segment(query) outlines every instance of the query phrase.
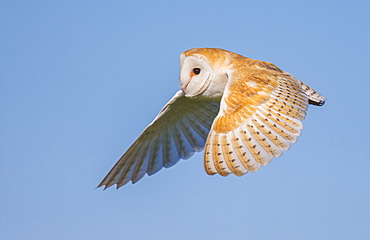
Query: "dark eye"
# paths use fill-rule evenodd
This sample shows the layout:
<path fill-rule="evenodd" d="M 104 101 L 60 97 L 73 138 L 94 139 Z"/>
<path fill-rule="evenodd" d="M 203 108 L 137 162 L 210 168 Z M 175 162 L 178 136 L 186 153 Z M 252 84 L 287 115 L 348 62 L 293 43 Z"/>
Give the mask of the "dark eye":
<path fill-rule="evenodd" d="M 201 71 L 201 69 L 199 68 L 195 68 L 194 67 L 193 72 L 195 75 L 199 75 Z"/>

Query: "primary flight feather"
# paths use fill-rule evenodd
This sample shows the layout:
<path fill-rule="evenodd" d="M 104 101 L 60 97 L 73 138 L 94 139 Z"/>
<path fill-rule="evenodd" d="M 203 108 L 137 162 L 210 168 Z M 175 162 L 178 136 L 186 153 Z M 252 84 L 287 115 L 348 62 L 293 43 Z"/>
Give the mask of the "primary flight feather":
<path fill-rule="evenodd" d="M 309 104 L 322 106 L 326 99 L 315 91 L 288 73 L 281 70 L 272 63 L 251 59 L 229 51 L 215 48 L 195 48 L 184 52 L 180 56 L 180 82 L 181 88 L 160 112 L 153 121 L 123 155 L 99 185 L 107 188 L 115 184 L 119 188 L 130 181 L 134 183 L 141 179 L 145 174 L 152 175 L 164 167 L 171 167 L 181 159 L 188 159 L 196 152 L 204 150 L 204 164 L 206 172 L 211 175 L 218 174 L 226 176 L 232 173 L 240 177 L 249 171 L 253 172 L 270 163 L 273 157 L 280 157 L 298 137 L 303 126 L 302 121 L 305 117 Z"/>

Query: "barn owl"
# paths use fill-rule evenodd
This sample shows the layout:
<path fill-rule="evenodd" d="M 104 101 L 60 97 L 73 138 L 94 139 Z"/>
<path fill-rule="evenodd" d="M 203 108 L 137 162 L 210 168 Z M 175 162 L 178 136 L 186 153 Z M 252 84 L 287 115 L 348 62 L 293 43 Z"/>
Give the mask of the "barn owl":
<path fill-rule="evenodd" d="M 225 176 L 232 174 L 241 176 L 249 172 L 255 172 L 262 166 L 268 165 L 274 157 L 280 157 L 297 139 L 303 127 L 302 121 L 305 117 L 309 104 L 322 106 L 326 99 L 308 86 L 291 75 L 268 62 L 251 59 L 229 51 L 215 48 L 194 48 L 186 51 L 180 55 L 180 84 L 181 88 L 164 107 L 139 137 L 128 149 L 118 161 L 99 185 L 107 188 L 115 184 L 118 188 L 129 182 L 135 183 L 141 179 L 145 174 L 152 175 L 164 167 L 169 168 L 175 164 L 181 159 L 188 159 L 196 152 L 204 150 L 204 163 L 205 171 L 210 175 L 218 174 Z"/>

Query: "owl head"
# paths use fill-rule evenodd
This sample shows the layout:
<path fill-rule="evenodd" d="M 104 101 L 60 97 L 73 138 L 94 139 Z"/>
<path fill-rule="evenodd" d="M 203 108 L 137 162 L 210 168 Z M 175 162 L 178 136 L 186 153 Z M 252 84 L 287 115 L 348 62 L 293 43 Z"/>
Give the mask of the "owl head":
<path fill-rule="evenodd" d="M 228 72 L 231 60 L 236 54 L 225 50 L 214 48 L 195 48 L 186 51 L 180 55 L 180 85 L 186 97 L 192 98 L 199 97 L 213 98 L 217 99 L 222 97 L 228 78 Z"/>

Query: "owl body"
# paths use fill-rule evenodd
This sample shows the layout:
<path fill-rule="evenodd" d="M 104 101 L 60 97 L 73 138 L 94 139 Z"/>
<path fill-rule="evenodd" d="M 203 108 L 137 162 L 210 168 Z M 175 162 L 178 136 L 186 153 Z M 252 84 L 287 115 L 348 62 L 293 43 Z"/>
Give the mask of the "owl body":
<path fill-rule="evenodd" d="M 117 189 L 131 180 L 134 184 L 146 174 L 152 175 L 164 167 L 169 167 L 177 163 L 178 159 L 186 159 L 192 156 L 195 152 L 204 150 L 204 164 L 206 172 L 211 175 L 218 173 L 223 176 L 231 174 L 241 176 L 249 171 L 254 172 L 271 162 L 273 157 L 280 157 L 298 137 L 303 126 L 302 121 L 305 117 L 308 108 L 308 104 L 323 105 L 326 99 L 305 84 L 298 80 L 288 73 L 283 71 L 271 63 L 251 59 L 229 51 L 215 48 L 197 48 L 186 51 L 180 55 L 180 83 L 181 89 L 170 101 L 121 158 L 99 185 L 107 187 L 117 184 Z"/>

